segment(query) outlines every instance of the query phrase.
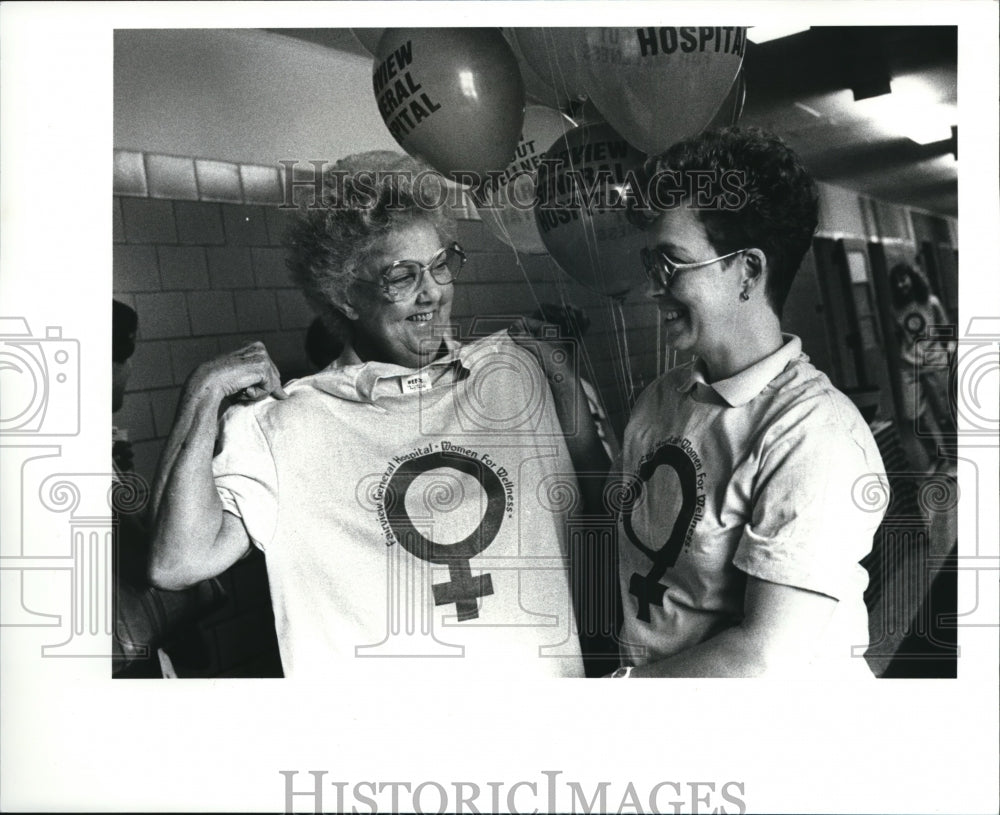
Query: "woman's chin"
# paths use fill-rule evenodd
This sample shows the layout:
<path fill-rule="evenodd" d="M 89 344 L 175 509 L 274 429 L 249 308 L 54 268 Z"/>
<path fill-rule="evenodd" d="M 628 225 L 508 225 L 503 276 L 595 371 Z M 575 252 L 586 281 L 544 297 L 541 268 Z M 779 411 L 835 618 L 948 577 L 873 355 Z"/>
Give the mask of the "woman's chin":
<path fill-rule="evenodd" d="M 694 343 L 694 338 L 689 318 L 685 315 L 670 319 L 663 319 L 662 323 L 663 327 L 665 343 L 675 350 L 686 350 Z"/>

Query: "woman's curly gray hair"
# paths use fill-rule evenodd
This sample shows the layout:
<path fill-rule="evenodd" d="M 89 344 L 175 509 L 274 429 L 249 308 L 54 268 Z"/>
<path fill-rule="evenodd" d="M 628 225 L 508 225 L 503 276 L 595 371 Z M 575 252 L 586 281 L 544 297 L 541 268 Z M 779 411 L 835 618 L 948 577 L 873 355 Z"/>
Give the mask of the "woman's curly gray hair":
<path fill-rule="evenodd" d="M 350 339 L 350 323 L 337 307 L 335 302 L 345 300 L 355 272 L 371 255 L 381 241 L 396 230 L 417 222 L 427 223 L 435 229 L 443 242 L 455 240 L 456 223 L 445 202 L 449 191 L 442 176 L 425 164 L 403 154 L 390 151 L 371 151 L 349 156 L 338 161 L 324 173 L 320 208 L 303 210 L 289 230 L 285 242 L 288 253 L 287 264 L 293 281 L 301 288 L 309 304 L 334 334 L 345 340 Z"/>

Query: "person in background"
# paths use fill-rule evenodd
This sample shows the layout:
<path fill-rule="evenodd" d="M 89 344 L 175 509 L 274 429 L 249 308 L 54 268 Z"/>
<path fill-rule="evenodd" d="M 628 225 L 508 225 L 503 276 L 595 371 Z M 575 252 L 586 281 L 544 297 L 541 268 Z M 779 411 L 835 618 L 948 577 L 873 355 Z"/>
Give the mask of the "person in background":
<path fill-rule="evenodd" d="M 552 324 L 558 327 L 560 336 L 573 339 L 581 351 L 583 347 L 583 338 L 592 322 L 584 310 L 571 304 L 542 303 L 539 309 L 530 316 L 533 321 Z M 609 462 L 617 462 L 620 452 L 616 437 L 601 403 L 601 397 L 589 380 L 580 375 L 579 382 L 586 398 L 590 414 Z M 577 366 L 582 362 L 583 356 L 577 353 Z"/>
<path fill-rule="evenodd" d="M 113 579 L 113 611 L 114 621 L 112 676 L 116 678 L 171 678 L 177 675 L 172 661 L 163 646 L 171 636 L 184 634 L 184 625 L 218 607 L 223 599 L 223 591 L 217 581 L 205 581 L 183 592 L 164 592 L 149 585 L 146 575 L 149 550 L 149 532 L 146 520 L 137 508 L 136 497 L 146 489 L 133 471 L 132 447 L 123 429 L 115 427 L 113 431 L 112 459 Z M 117 413 L 123 406 L 125 392 L 131 372 L 131 358 L 135 351 L 139 317 L 132 307 L 117 300 L 112 301 L 112 412 Z"/>
<path fill-rule="evenodd" d="M 114 612 L 115 624 L 113 674 L 116 678 L 159 678 L 163 676 L 160 657 L 166 655 L 151 646 L 148 637 L 135 630 L 141 628 L 142 608 L 148 540 L 148 532 L 140 512 L 124 512 L 118 501 L 112 500 L 114 527 Z M 131 372 L 131 358 L 135 351 L 138 320 L 137 312 L 122 301 L 112 300 L 112 412 L 116 413 L 123 407 L 125 392 Z M 112 443 L 113 490 L 125 488 L 133 468 L 133 453 L 127 430 L 114 426 Z"/>
<path fill-rule="evenodd" d="M 624 435 L 619 524 L 619 571 L 624 612 L 621 677 L 801 675 L 844 678 L 873 676 L 861 655 L 868 640 L 868 618 L 863 596 L 868 577 L 860 562 L 869 551 L 883 512 L 860 507 L 854 493 L 858 483 L 874 478 L 885 491 L 884 468 L 872 434 L 853 404 L 803 355 L 799 338 L 781 332 L 782 306 L 818 222 L 815 185 L 793 152 L 778 138 L 758 130 L 725 129 L 687 138 L 646 162 L 647 199 L 634 212 L 649 236 L 641 258 L 669 347 L 694 353 L 695 359 L 660 376 L 639 397 Z"/>
<path fill-rule="evenodd" d="M 903 263 L 893 266 L 889 275 L 897 340 L 900 352 L 900 374 L 902 382 L 903 420 L 908 423 L 907 434 L 914 432 L 926 445 L 932 466 L 938 461 L 938 448 L 944 441 L 945 434 L 955 433 L 949 397 L 949 371 L 954 341 L 954 330 L 938 298 L 932 294 L 924 277 L 911 265 Z"/>
<path fill-rule="evenodd" d="M 113 299 L 112 304 L 112 414 L 117 412 L 123 407 L 125 391 L 131 371 L 131 358 L 134 353 L 138 326 L 138 316 L 134 309 L 124 303 Z M 132 469 L 133 451 L 126 434 L 113 427 L 112 461 L 117 471 L 128 471 Z"/>
<path fill-rule="evenodd" d="M 580 648 L 573 631 L 565 529 L 569 508 L 558 497 L 576 485 L 573 464 L 579 452 L 603 454 L 592 426 L 583 422 L 576 435 L 564 435 L 557 411 L 568 405 L 584 416 L 586 400 L 573 383 L 551 382 L 559 397 L 555 403 L 536 360 L 504 331 L 462 346 L 452 335 L 451 310 L 457 280 L 466 261 L 451 215 L 435 201 L 441 178 L 399 154 L 373 153 L 338 161 L 328 177 L 322 207 L 306 211 L 289 235 L 289 269 L 315 311 L 346 340 L 340 357 L 317 374 L 282 385 L 278 371 L 260 342 L 199 365 L 187 382 L 152 493 L 156 519 L 150 577 L 161 588 L 178 589 L 217 574 L 256 547 L 264 551 L 285 676 L 381 675 L 454 677 L 583 676 Z"/>

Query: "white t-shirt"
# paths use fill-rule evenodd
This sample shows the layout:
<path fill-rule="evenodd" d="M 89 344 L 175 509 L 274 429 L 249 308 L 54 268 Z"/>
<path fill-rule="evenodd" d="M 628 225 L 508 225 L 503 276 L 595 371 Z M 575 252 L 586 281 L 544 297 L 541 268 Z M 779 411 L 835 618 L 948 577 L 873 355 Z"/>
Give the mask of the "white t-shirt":
<path fill-rule="evenodd" d="M 532 356 L 503 332 L 464 346 L 418 371 L 377 362 L 350 364 L 351 352 L 320 373 L 286 385 L 289 398 L 233 408 L 225 418 L 213 473 L 225 510 L 241 517 L 254 544 L 264 550 L 284 674 L 313 676 L 339 672 L 380 675 L 403 668 L 408 676 L 583 676 L 583 671 L 569 591 L 565 517 L 577 485 L 545 377 Z M 386 656 L 406 660 L 387 664 Z"/>
<path fill-rule="evenodd" d="M 639 398 L 626 431 L 623 455 L 626 497 L 619 522 L 620 577 L 624 612 L 623 661 L 640 665 L 681 652 L 742 621 L 747 575 L 828 595 L 839 601 L 827 631 L 816 643 L 815 656 L 807 674 L 871 676 L 862 656 L 869 639 L 863 593 L 869 578 L 859 562 L 869 552 L 887 500 L 872 503 L 871 488 L 889 493 L 882 462 L 872 435 L 854 405 L 807 361 L 798 338 L 787 334 L 782 349 L 730 379 L 708 385 L 697 360 L 678 367 L 656 380 Z"/>
<path fill-rule="evenodd" d="M 895 317 L 897 321 L 901 360 L 911 366 L 917 363 L 922 367 L 937 367 L 946 364 L 949 341 L 942 337 L 940 341 L 934 341 L 933 329 L 946 327 L 949 321 L 940 302 L 936 296 L 930 294 L 926 303 L 921 304 L 913 300 L 901 309 L 895 310 Z"/>

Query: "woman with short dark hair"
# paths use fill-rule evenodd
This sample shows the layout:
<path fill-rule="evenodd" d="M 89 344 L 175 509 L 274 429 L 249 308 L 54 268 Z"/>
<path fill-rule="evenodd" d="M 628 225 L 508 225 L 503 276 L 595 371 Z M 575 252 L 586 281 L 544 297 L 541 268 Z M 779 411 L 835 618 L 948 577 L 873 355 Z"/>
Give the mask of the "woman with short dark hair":
<path fill-rule="evenodd" d="M 792 675 L 872 677 L 862 656 L 868 641 L 867 615 L 863 597 L 868 575 L 859 563 L 869 551 L 883 511 L 859 505 L 858 485 L 885 472 L 872 434 L 853 404 L 810 364 L 797 337 L 781 333 L 781 309 L 817 223 L 817 190 L 793 152 L 775 137 L 755 130 L 729 129 L 688 138 L 648 162 L 643 217 L 649 239 L 641 257 L 669 347 L 694 353 L 695 359 L 666 373 L 645 389 L 634 408 L 624 439 L 619 532 L 619 565 L 624 614 L 621 676 L 723 676 Z"/>

